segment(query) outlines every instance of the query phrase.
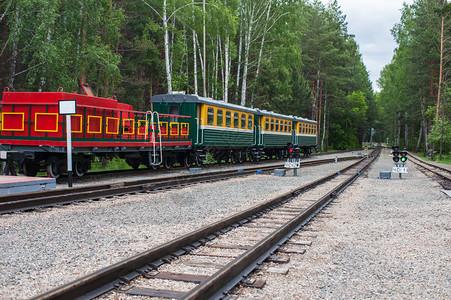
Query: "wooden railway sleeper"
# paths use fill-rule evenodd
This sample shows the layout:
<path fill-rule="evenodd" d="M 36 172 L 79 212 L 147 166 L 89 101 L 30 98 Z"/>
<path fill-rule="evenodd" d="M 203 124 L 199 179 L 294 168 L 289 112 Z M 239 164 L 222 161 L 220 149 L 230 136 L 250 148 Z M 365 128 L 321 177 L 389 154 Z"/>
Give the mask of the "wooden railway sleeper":
<path fill-rule="evenodd" d="M 286 197 L 292 197 L 292 192 L 286 194 L 285 197 L 279 197 L 270 201 L 259 207 L 255 207 L 230 217 L 227 221 L 223 220 L 217 222 L 205 228 L 197 230 L 190 235 L 186 235 L 166 244 L 139 254 L 125 261 L 106 268 L 91 275 L 86 276 L 79 281 L 71 283 L 42 295 L 37 298 L 46 299 L 64 299 L 69 296 L 78 297 L 82 295 L 100 295 L 100 293 L 108 291 L 119 283 L 124 283 L 116 276 L 122 276 L 126 278 L 136 278 L 142 272 L 137 272 L 135 268 L 139 268 L 144 271 L 143 266 L 146 270 L 150 267 L 155 269 L 164 264 L 163 258 L 157 258 L 158 253 L 170 250 L 166 255 L 170 255 L 183 247 L 188 247 L 184 249 L 191 250 L 205 244 L 217 235 L 218 230 L 225 227 L 233 227 L 245 224 L 259 215 L 258 212 L 263 210 L 267 212 L 268 208 L 281 201 Z M 317 184 L 325 180 L 318 180 L 313 183 Z M 274 254 L 274 250 L 271 250 L 268 255 Z M 226 284 L 230 288 L 235 285 Z M 306 189 L 310 185 L 300 188 Z M 243 279 L 241 274 L 239 281 Z M 120 275 L 121 272 L 127 275 Z M 253 269 L 248 269 L 249 273 Z M 204 237 L 199 239 L 200 235 Z"/>

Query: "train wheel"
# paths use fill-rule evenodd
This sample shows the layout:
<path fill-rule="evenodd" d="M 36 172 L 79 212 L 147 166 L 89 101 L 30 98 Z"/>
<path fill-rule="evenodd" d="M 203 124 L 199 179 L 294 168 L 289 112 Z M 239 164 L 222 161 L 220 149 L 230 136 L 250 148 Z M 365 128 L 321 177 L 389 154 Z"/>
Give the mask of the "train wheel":
<path fill-rule="evenodd" d="M 167 169 L 171 169 L 172 165 L 173 167 L 173 162 L 171 158 L 166 157 L 164 160 L 164 167 Z"/>
<path fill-rule="evenodd" d="M 46 165 L 47 173 L 49 177 L 54 178 L 56 179 L 60 177 L 61 173 L 56 162 L 52 162 Z"/>
<path fill-rule="evenodd" d="M 246 162 L 246 153 L 242 151 L 238 152 L 238 163 L 240 163 L 240 164 L 244 162 L 245 160 Z"/>
<path fill-rule="evenodd" d="M 185 168 L 186 167 L 188 168 L 194 164 L 192 163 L 194 163 L 192 158 L 191 158 L 189 154 L 187 154 L 184 159 Z"/>
<path fill-rule="evenodd" d="M 202 159 L 198 156 L 196 154 L 195 163 L 197 166 L 201 166 L 203 163 Z"/>
<path fill-rule="evenodd" d="M 83 162 L 81 161 L 77 161 L 75 162 L 74 171 L 77 177 L 81 177 L 85 175 L 85 171 Z"/>
<path fill-rule="evenodd" d="M 30 163 L 24 163 L 22 169 L 25 176 L 35 177 L 37 175 L 38 171 L 39 168 L 34 165 Z"/>
<path fill-rule="evenodd" d="M 231 155 L 231 160 L 232 164 L 235 164 L 239 162 L 238 155 L 239 157 L 239 153 L 233 152 Z"/>
<path fill-rule="evenodd" d="M 140 161 L 136 159 L 127 159 L 126 161 L 128 165 L 134 169 L 135 170 L 139 169 L 140 163 Z"/>

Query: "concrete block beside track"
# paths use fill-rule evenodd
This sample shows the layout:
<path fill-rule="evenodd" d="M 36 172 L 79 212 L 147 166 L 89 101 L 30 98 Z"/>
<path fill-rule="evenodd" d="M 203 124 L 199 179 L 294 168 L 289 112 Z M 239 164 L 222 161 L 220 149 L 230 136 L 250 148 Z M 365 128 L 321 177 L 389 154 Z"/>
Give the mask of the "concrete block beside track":
<path fill-rule="evenodd" d="M 202 172 L 202 168 L 189 168 L 189 173 L 192 174 L 197 174 Z"/>
<path fill-rule="evenodd" d="M 8 195 L 21 193 L 25 193 L 39 191 L 55 189 L 56 187 L 56 179 L 52 178 L 33 177 L 17 176 L 0 176 L 0 195 Z"/>
<path fill-rule="evenodd" d="M 286 170 L 284 169 L 276 169 L 274 170 L 274 174 L 275 176 L 279 176 L 281 177 L 286 176 Z"/>

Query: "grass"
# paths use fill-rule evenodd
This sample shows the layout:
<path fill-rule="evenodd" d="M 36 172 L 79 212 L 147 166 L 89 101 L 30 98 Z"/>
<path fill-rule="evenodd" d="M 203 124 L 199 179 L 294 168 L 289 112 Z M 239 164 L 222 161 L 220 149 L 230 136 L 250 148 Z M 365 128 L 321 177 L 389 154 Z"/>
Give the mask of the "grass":
<path fill-rule="evenodd" d="M 133 168 L 132 167 L 128 165 L 124 159 L 121 159 L 117 157 L 115 157 L 111 160 L 101 160 L 97 158 L 95 160 L 92 164 L 92 168 L 91 168 L 90 172 L 108 171 L 125 170 L 130 170 Z M 143 167 L 145 166 L 140 166 Z"/>
<path fill-rule="evenodd" d="M 442 160 L 439 161 L 439 156 L 440 155 L 436 154 L 433 159 L 429 159 L 428 157 L 423 155 L 423 152 L 420 152 L 415 154 L 423 159 L 423 160 L 428 161 L 437 162 L 442 164 L 451 165 L 451 154 L 442 154 Z"/>

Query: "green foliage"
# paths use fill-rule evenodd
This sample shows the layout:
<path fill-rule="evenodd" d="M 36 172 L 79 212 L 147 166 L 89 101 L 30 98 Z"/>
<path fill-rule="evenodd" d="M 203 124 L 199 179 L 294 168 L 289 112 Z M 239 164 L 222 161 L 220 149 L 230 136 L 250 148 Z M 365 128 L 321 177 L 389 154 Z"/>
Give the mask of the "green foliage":
<path fill-rule="evenodd" d="M 425 130 L 431 130 L 435 133 L 429 132 L 432 138 L 428 146 L 433 146 L 438 150 L 436 125 L 432 126 L 436 116 L 437 92 L 440 56 L 440 34 L 441 14 L 441 1 L 417 0 L 411 5 L 404 4 L 400 23 L 393 26 L 392 33 L 398 45 L 391 63 L 384 68 L 378 82 L 382 90 L 377 96 L 376 102 L 379 108 L 380 119 L 377 130 L 383 134 L 381 140 L 388 138 L 392 141 L 408 142 L 410 150 L 415 146 L 419 137 L 420 127 L 426 124 Z M 449 40 L 449 25 L 444 33 L 445 40 Z M 409 129 L 409 136 L 405 137 L 404 132 L 406 125 Z M 449 69 L 449 60 L 445 61 L 444 70 Z M 443 97 L 445 105 L 450 95 Z M 422 143 L 425 148 L 423 138 Z"/>
<path fill-rule="evenodd" d="M 428 136 L 429 141 L 433 144 L 436 145 L 436 149 L 438 149 L 438 145 L 440 144 L 442 131 L 442 121 L 443 123 L 443 153 L 446 153 L 451 154 L 451 124 L 450 120 L 446 119 L 444 120 L 441 118 L 437 120 L 434 120 L 433 126 Z"/>
<path fill-rule="evenodd" d="M 118 66 L 121 57 L 113 51 L 114 47 L 120 36 L 119 29 L 124 19 L 122 11 L 116 8 L 107 0 L 87 0 L 79 3 L 64 1 L 36 0 L 17 0 L 12 2 L 11 8 L 6 20 L 6 25 L 11 29 L 6 44 L 11 51 L 17 50 L 18 56 L 9 60 L 17 62 L 15 73 L 16 88 L 31 90 L 54 91 L 60 86 L 67 90 L 77 90 L 80 78 L 84 78 L 99 90 L 103 90 L 108 95 L 108 85 L 117 83 L 121 78 Z"/>
<path fill-rule="evenodd" d="M 125 160 L 120 158 L 116 156 L 115 156 L 110 160 L 102 159 L 98 159 L 98 158 L 92 163 L 92 167 L 90 171 L 90 172 L 109 171 L 132 169 L 132 167 L 127 164 Z"/>
<path fill-rule="evenodd" d="M 202 61 L 206 61 L 207 96 L 220 100 L 226 92 L 230 101 L 240 94 L 243 80 L 244 41 L 252 23 L 249 48 L 246 97 L 248 105 L 285 114 L 292 114 L 322 122 L 319 137 L 326 137 L 321 143 L 339 148 L 356 148 L 377 119 L 377 106 L 366 69 L 362 61 L 356 41 L 348 34 L 346 19 L 336 0 L 325 6 L 320 1 L 292 0 L 283 1 L 263 0 L 206 0 L 206 46 L 202 42 L 203 18 L 202 2 L 191 0 L 140 0 L 136 1 L 116 0 L 85 0 L 81 1 L 41 0 L 7 0 L 0 3 L 0 16 L 5 11 L 6 18 L 0 22 L 0 39 L 7 36 L 7 40 L 0 40 L 0 49 L 5 49 L 0 66 L 0 82 L 5 85 L 9 82 L 16 90 L 43 91 L 54 91 L 61 86 L 67 91 L 78 90 L 81 80 L 89 82 L 98 96 L 116 95 L 121 101 L 131 104 L 138 110 L 149 110 L 149 97 L 167 91 L 168 85 L 166 77 L 163 18 L 163 6 L 166 2 L 170 69 L 172 76 L 172 89 L 193 93 L 196 83 L 202 95 Z M 393 106 L 387 104 L 384 111 L 392 111 Z M 227 85 L 225 81 L 226 68 L 229 75 Z M 9 69 L 15 70 L 15 76 L 11 77 Z M 204 45 L 206 49 L 206 57 L 202 57 Z M 193 45 L 193 34 L 196 40 L 196 50 Z M 400 27 L 400 39 L 405 29 Z M 197 83 L 193 72 L 197 70 Z M 229 59 L 226 64 L 226 48 Z"/>

